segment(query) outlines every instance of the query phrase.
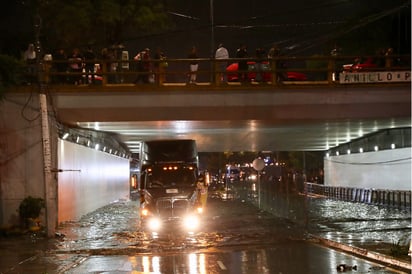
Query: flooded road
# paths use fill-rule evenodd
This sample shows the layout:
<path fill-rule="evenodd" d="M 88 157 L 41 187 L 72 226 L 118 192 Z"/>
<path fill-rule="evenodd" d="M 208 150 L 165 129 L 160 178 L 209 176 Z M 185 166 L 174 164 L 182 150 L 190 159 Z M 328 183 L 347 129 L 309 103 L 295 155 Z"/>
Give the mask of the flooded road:
<path fill-rule="evenodd" d="M 265 208 L 260 209 L 244 199 L 225 201 L 214 199 L 209 200 L 201 231 L 193 234 L 180 233 L 169 231 L 155 235 L 142 229 L 139 225 L 138 208 L 137 201 L 120 201 L 99 209 L 85 216 L 79 222 L 68 222 L 59 227 L 56 239 L 45 239 L 35 235 L 20 237 L 13 239 L 0 239 L 0 273 L 252 273 L 337 273 L 336 266 L 344 264 L 348 267 L 356 265 L 356 270 L 346 269 L 354 273 L 411 273 L 393 269 L 382 264 L 372 262 L 319 245 L 311 240 L 311 234 L 353 245 L 368 246 L 374 250 L 410 235 L 411 225 L 410 213 L 385 209 L 367 205 L 335 201 L 299 195 L 288 195 L 280 194 L 272 197 L 263 203 Z"/>

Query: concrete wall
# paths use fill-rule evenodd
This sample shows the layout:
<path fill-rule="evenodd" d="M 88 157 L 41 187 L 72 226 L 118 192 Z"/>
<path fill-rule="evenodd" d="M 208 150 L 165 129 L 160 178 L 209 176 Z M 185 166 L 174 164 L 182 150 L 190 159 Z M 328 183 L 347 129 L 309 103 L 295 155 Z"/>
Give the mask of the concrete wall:
<path fill-rule="evenodd" d="M 44 198 L 44 183 L 43 152 L 41 130 L 41 120 L 39 108 L 39 98 L 38 93 L 26 94 L 6 94 L 4 99 L 0 103 L 0 226 L 9 226 L 19 224 L 19 219 L 18 208 L 22 200 L 28 196 Z M 54 140 L 51 140 L 51 146 L 55 145 Z"/>
<path fill-rule="evenodd" d="M 324 171 L 325 185 L 332 186 L 363 188 L 388 189 L 395 190 L 411 190 L 411 148 L 401 148 L 399 149 L 385 150 L 374 152 L 360 153 L 345 155 L 324 157 Z"/>
<path fill-rule="evenodd" d="M 58 223 L 71 220 L 77 220 L 85 214 L 119 199 L 129 198 L 129 160 L 69 142 L 59 139 L 58 152 L 59 163 L 57 167 L 63 171 L 58 173 Z"/>

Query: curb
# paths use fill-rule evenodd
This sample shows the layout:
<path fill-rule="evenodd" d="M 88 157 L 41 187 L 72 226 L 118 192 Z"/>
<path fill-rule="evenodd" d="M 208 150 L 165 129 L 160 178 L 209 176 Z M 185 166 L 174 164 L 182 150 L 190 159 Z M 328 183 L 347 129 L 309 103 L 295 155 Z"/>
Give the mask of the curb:
<path fill-rule="evenodd" d="M 374 252 L 369 251 L 365 249 L 344 244 L 331 240 L 323 238 L 309 234 L 310 238 L 315 239 L 318 243 L 323 245 L 329 247 L 337 249 L 363 257 L 397 268 L 408 272 L 405 273 L 409 273 L 412 271 L 412 267 L 411 263 L 403 262 L 405 261 L 400 261 L 392 257 L 381 254 Z"/>

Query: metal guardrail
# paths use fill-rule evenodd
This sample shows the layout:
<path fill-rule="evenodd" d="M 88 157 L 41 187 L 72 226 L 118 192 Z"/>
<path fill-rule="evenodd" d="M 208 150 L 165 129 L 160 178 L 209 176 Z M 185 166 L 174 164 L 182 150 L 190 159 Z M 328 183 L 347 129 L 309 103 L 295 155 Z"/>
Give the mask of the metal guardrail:
<path fill-rule="evenodd" d="M 128 60 L 96 60 L 92 62 L 80 61 L 82 69 L 76 70 L 70 69 L 70 62 L 66 60 L 39 60 L 34 70 L 31 66 L 31 74 L 27 78 L 50 84 L 91 84 L 104 85 L 129 84 L 133 85 L 148 84 L 163 86 L 179 84 L 183 85 L 187 84 L 190 75 L 189 64 L 195 60 L 200 65 L 197 73 L 197 85 L 223 86 L 228 84 L 222 81 L 222 74 L 227 74 L 247 73 L 251 81 L 241 84 L 250 84 L 250 83 L 280 86 L 287 83 L 306 85 L 339 85 L 339 75 L 344 72 L 349 74 L 372 73 L 393 73 L 405 72 L 402 77 L 403 82 L 410 82 L 411 72 L 410 56 L 391 56 L 398 61 L 392 67 L 374 66 L 344 71 L 344 65 L 347 69 L 347 64 L 352 64 L 356 56 L 325 56 L 297 57 L 280 57 L 273 59 L 258 59 L 254 58 L 242 59 L 233 58 L 221 60 L 209 58 L 152 60 L 145 64 L 147 69 L 142 69 L 142 61 Z M 229 72 L 222 68 L 222 63 L 229 65 L 241 61 L 241 60 L 254 63 L 266 63 L 265 70 L 259 70 L 257 66 L 250 66 L 248 71 L 235 71 Z M 387 79 L 379 79 L 380 76 L 360 75 L 363 77 L 350 77 L 356 80 L 365 83 L 382 83 L 382 81 L 396 82 L 395 75 Z M 296 80 L 287 79 L 286 75 L 291 72 L 307 75 L 307 80 Z M 255 82 L 255 75 L 260 73 L 265 74 L 266 81 Z M 93 65 L 94 70 L 88 73 L 85 69 L 87 64 Z M 148 81 L 136 82 L 138 76 L 147 77 Z M 385 58 L 381 56 L 369 56 L 365 59 L 371 59 Z M 238 85 L 240 83 L 228 83 Z"/>
<path fill-rule="evenodd" d="M 321 185 L 313 183 L 305 182 L 305 193 L 314 194 L 324 196 L 328 198 L 345 201 L 364 203 L 371 204 L 388 207 L 411 210 L 411 203 L 412 199 L 411 195 L 411 191 L 405 191 L 382 189 L 369 189 L 361 188 L 341 187 L 329 186 Z"/>

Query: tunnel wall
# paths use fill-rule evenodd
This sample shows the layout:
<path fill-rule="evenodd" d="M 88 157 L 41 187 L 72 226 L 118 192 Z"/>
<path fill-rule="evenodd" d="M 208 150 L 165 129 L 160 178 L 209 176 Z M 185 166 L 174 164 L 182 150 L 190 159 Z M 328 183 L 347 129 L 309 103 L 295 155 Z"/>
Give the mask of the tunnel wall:
<path fill-rule="evenodd" d="M 324 157 L 324 175 L 325 185 L 330 186 L 365 188 L 400 190 L 411 190 L 411 148 L 401 148 L 399 149 L 385 150 L 374 152 L 360 153 L 345 155 Z"/>
<path fill-rule="evenodd" d="M 58 222 L 77 220 L 82 216 L 98 208 L 120 199 L 129 199 L 129 160 L 100 151 L 59 139 L 58 148 L 58 162 L 59 167 L 62 171 L 58 173 Z"/>

